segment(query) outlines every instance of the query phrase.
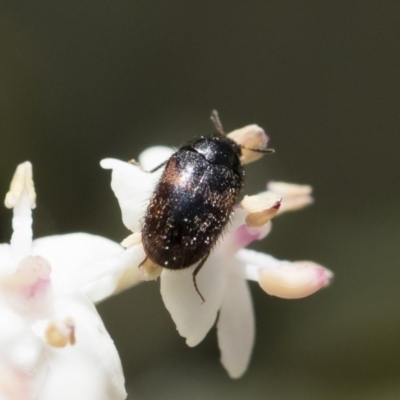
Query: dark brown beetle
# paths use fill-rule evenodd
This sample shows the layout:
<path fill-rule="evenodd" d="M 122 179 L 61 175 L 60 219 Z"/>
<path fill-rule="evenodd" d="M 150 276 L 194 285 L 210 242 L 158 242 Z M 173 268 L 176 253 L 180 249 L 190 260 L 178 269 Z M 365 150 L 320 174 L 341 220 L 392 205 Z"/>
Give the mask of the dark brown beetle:
<path fill-rule="evenodd" d="M 244 179 L 244 171 L 240 160 L 242 153 L 241 146 L 225 135 L 216 111 L 213 111 L 211 118 L 218 132 L 213 135 L 193 140 L 183 146 L 164 163 L 150 172 L 153 172 L 165 165 L 163 173 L 152 195 L 144 217 L 142 232 L 142 243 L 147 257 L 142 264 L 149 259 L 154 263 L 164 268 L 175 270 L 183 269 L 198 263 L 193 273 L 194 286 L 201 299 L 205 301 L 197 287 L 196 276 L 208 257 L 212 249 L 228 224 L 236 201 L 243 187 Z M 274 150 L 262 148 L 249 150 L 266 153 Z"/>

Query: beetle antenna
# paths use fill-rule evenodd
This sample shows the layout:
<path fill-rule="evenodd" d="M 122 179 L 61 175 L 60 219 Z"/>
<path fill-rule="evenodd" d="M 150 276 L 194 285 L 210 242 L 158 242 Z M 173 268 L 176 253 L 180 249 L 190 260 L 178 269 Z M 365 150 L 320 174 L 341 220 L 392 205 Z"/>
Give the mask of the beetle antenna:
<path fill-rule="evenodd" d="M 241 148 L 247 150 L 259 153 L 270 154 L 276 153 L 275 152 L 275 150 L 270 148 L 248 148 L 242 145 L 241 144 Z"/>
<path fill-rule="evenodd" d="M 224 132 L 223 126 L 219 117 L 217 110 L 213 109 L 215 110 L 212 110 L 210 118 L 213 123 L 215 128 L 221 135 L 225 135 L 225 130 Z"/>

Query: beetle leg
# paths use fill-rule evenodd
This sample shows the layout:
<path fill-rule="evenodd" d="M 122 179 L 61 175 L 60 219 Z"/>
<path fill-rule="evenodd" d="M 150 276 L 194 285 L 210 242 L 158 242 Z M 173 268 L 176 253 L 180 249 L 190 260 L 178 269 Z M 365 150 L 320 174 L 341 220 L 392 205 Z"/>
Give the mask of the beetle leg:
<path fill-rule="evenodd" d="M 149 171 L 145 171 L 151 173 L 155 172 L 159 169 L 166 165 L 166 163 L 169 161 L 167 160 L 163 162 L 154 168 Z"/>
<path fill-rule="evenodd" d="M 208 253 L 200 262 L 197 266 L 193 272 L 192 277 L 193 275 L 193 281 L 195 288 L 196 291 L 200 297 L 202 301 L 203 304 L 205 301 L 204 297 L 203 297 L 198 288 L 196 280 L 196 277 L 198 273 L 205 263 L 208 258 L 210 253 Z"/>
<path fill-rule="evenodd" d="M 138 268 L 142 267 L 148 259 L 148 257 L 146 256 L 143 261 L 139 264 Z"/>
<path fill-rule="evenodd" d="M 132 159 L 128 161 L 128 163 L 136 166 L 142 169 L 142 171 L 146 172 L 151 173 L 155 172 L 166 164 L 168 160 L 165 161 L 149 171 L 145 170 L 141 167 L 140 163 L 134 159 Z"/>

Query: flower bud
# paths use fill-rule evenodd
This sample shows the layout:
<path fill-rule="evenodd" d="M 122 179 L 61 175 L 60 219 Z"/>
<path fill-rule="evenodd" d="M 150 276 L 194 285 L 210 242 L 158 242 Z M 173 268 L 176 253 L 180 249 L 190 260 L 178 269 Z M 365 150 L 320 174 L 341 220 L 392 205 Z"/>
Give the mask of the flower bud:
<path fill-rule="evenodd" d="M 271 219 L 276 215 L 280 207 L 281 201 L 281 197 L 271 192 L 265 192 L 259 195 L 249 196 L 245 196 L 240 204 L 242 208 L 246 210 L 248 214 L 245 219 L 246 224 L 250 227 L 259 227 L 264 225 Z"/>
<path fill-rule="evenodd" d="M 19 164 L 15 172 L 10 185 L 10 189 L 6 196 L 4 204 L 8 208 L 13 208 L 16 204 L 24 192 L 25 190 L 29 196 L 31 208 L 33 210 L 36 206 L 36 195 L 32 175 L 32 165 L 28 160 L 25 163 Z"/>
<path fill-rule="evenodd" d="M 314 200 L 311 194 L 312 192 L 312 187 L 308 185 L 303 185 L 293 184 L 282 182 L 269 182 L 267 186 L 268 190 L 273 192 L 282 197 L 282 204 L 280 208 L 279 213 L 280 214 L 287 211 L 295 211 L 305 207 L 313 203 Z"/>
<path fill-rule="evenodd" d="M 263 156 L 263 153 L 253 151 L 250 149 L 265 149 L 267 145 L 269 139 L 262 128 L 257 125 L 249 125 L 242 128 L 230 132 L 227 136 L 238 144 L 243 147 L 242 152 L 241 160 L 242 164 L 247 164 L 257 160 Z"/>
<path fill-rule="evenodd" d="M 296 299 L 306 297 L 316 292 L 329 284 L 333 276 L 332 272 L 313 262 L 307 261 L 299 262 L 285 262 L 274 268 L 259 269 L 259 284 L 264 291 L 271 295 L 287 299 Z"/>

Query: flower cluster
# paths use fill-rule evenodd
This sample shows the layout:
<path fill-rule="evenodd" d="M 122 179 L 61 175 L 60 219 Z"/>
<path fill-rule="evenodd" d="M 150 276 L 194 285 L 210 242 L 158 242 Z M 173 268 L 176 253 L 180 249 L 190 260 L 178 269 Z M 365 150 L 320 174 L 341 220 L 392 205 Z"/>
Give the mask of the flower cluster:
<path fill-rule="evenodd" d="M 37 204 L 30 162 L 18 165 L 4 204 L 13 211 L 11 244 L 0 244 L 0 352 L 0 399 L 27 400 L 33 399 L 48 400 L 125 399 L 124 377 L 118 353 L 95 307 L 94 303 L 135 285 L 143 280 L 153 280 L 160 277 L 162 298 L 179 332 L 190 347 L 199 344 L 216 322 L 217 332 L 222 364 L 232 378 L 239 378 L 247 370 L 255 338 L 254 314 L 248 281 L 256 281 L 267 294 L 288 299 L 303 298 L 330 284 L 332 273 L 318 264 L 308 261 L 294 262 L 278 260 L 268 255 L 245 248 L 253 242 L 267 237 L 271 229 L 271 219 L 281 213 L 302 208 L 312 203 L 311 187 L 270 181 L 266 191 L 253 196 L 246 196 L 235 208 L 229 225 L 197 276 L 197 285 L 206 302 L 202 301 L 193 283 L 193 267 L 173 272 L 149 262 L 142 264 L 146 256 L 141 239 L 141 225 L 149 199 L 162 172 L 162 168 L 153 173 L 147 172 L 169 158 L 175 150 L 165 147 L 152 147 L 140 155 L 140 164 L 105 158 L 101 163 L 103 168 L 112 170 L 111 185 L 120 205 L 123 223 L 132 233 L 120 245 L 102 237 L 81 233 L 52 236 L 33 240 L 32 227 L 32 210 Z M 249 147 L 266 147 L 268 139 L 262 129 L 254 124 L 228 134 L 232 139 Z M 259 153 L 244 150 L 241 163 L 249 163 L 260 157 Z"/>
<path fill-rule="evenodd" d="M 35 206 L 36 196 L 32 176 L 32 166 L 28 161 L 18 166 L 5 201 L 6 207 L 13 209 L 13 232 L 10 244 L 0 244 L 0 319 L 2 326 L 0 330 L 0 399 L 25 400 L 34 399 L 47 400 L 126 399 L 121 363 L 116 348 L 92 302 L 104 298 L 116 290 L 117 281 L 121 273 L 112 269 L 116 264 L 112 261 L 119 257 L 123 249 L 120 245 L 102 237 L 81 233 L 53 236 L 32 240 L 32 210 Z"/>
<path fill-rule="evenodd" d="M 257 281 L 268 294 L 286 298 L 300 298 L 310 295 L 330 283 L 332 273 L 318 264 L 308 261 L 297 262 L 279 261 L 268 255 L 244 248 L 254 241 L 262 239 L 271 231 L 271 218 L 283 212 L 302 208 L 312 202 L 310 186 L 271 182 L 266 191 L 254 196 L 246 196 L 233 213 L 229 227 L 223 237 L 217 244 L 197 276 L 197 285 L 206 301 L 203 303 L 195 289 L 192 279 L 193 267 L 176 272 L 150 264 L 141 266 L 143 280 L 148 280 L 160 277 L 162 299 L 176 325 L 179 334 L 185 338 L 188 346 L 195 346 L 200 343 L 218 318 L 217 331 L 222 364 L 233 379 L 243 375 L 249 363 L 255 336 L 253 308 L 247 280 Z M 122 213 L 122 219 L 125 226 L 134 233 L 121 243 L 137 258 L 141 254 L 141 261 L 146 258 L 140 238 L 141 223 L 148 201 L 161 174 L 161 169 L 153 173 L 147 172 L 169 158 L 175 150 L 162 146 L 151 148 L 142 153 L 138 163 L 129 163 L 113 159 L 106 159 L 101 162 L 103 168 L 112 170 L 112 188 L 118 200 Z M 229 136 L 239 143 L 255 143 L 255 147 L 265 147 L 268 139 L 260 127 L 252 125 L 233 132 Z M 258 153 L 244 152 L 242 163 L 252 162 L 259 157 Z"/>

